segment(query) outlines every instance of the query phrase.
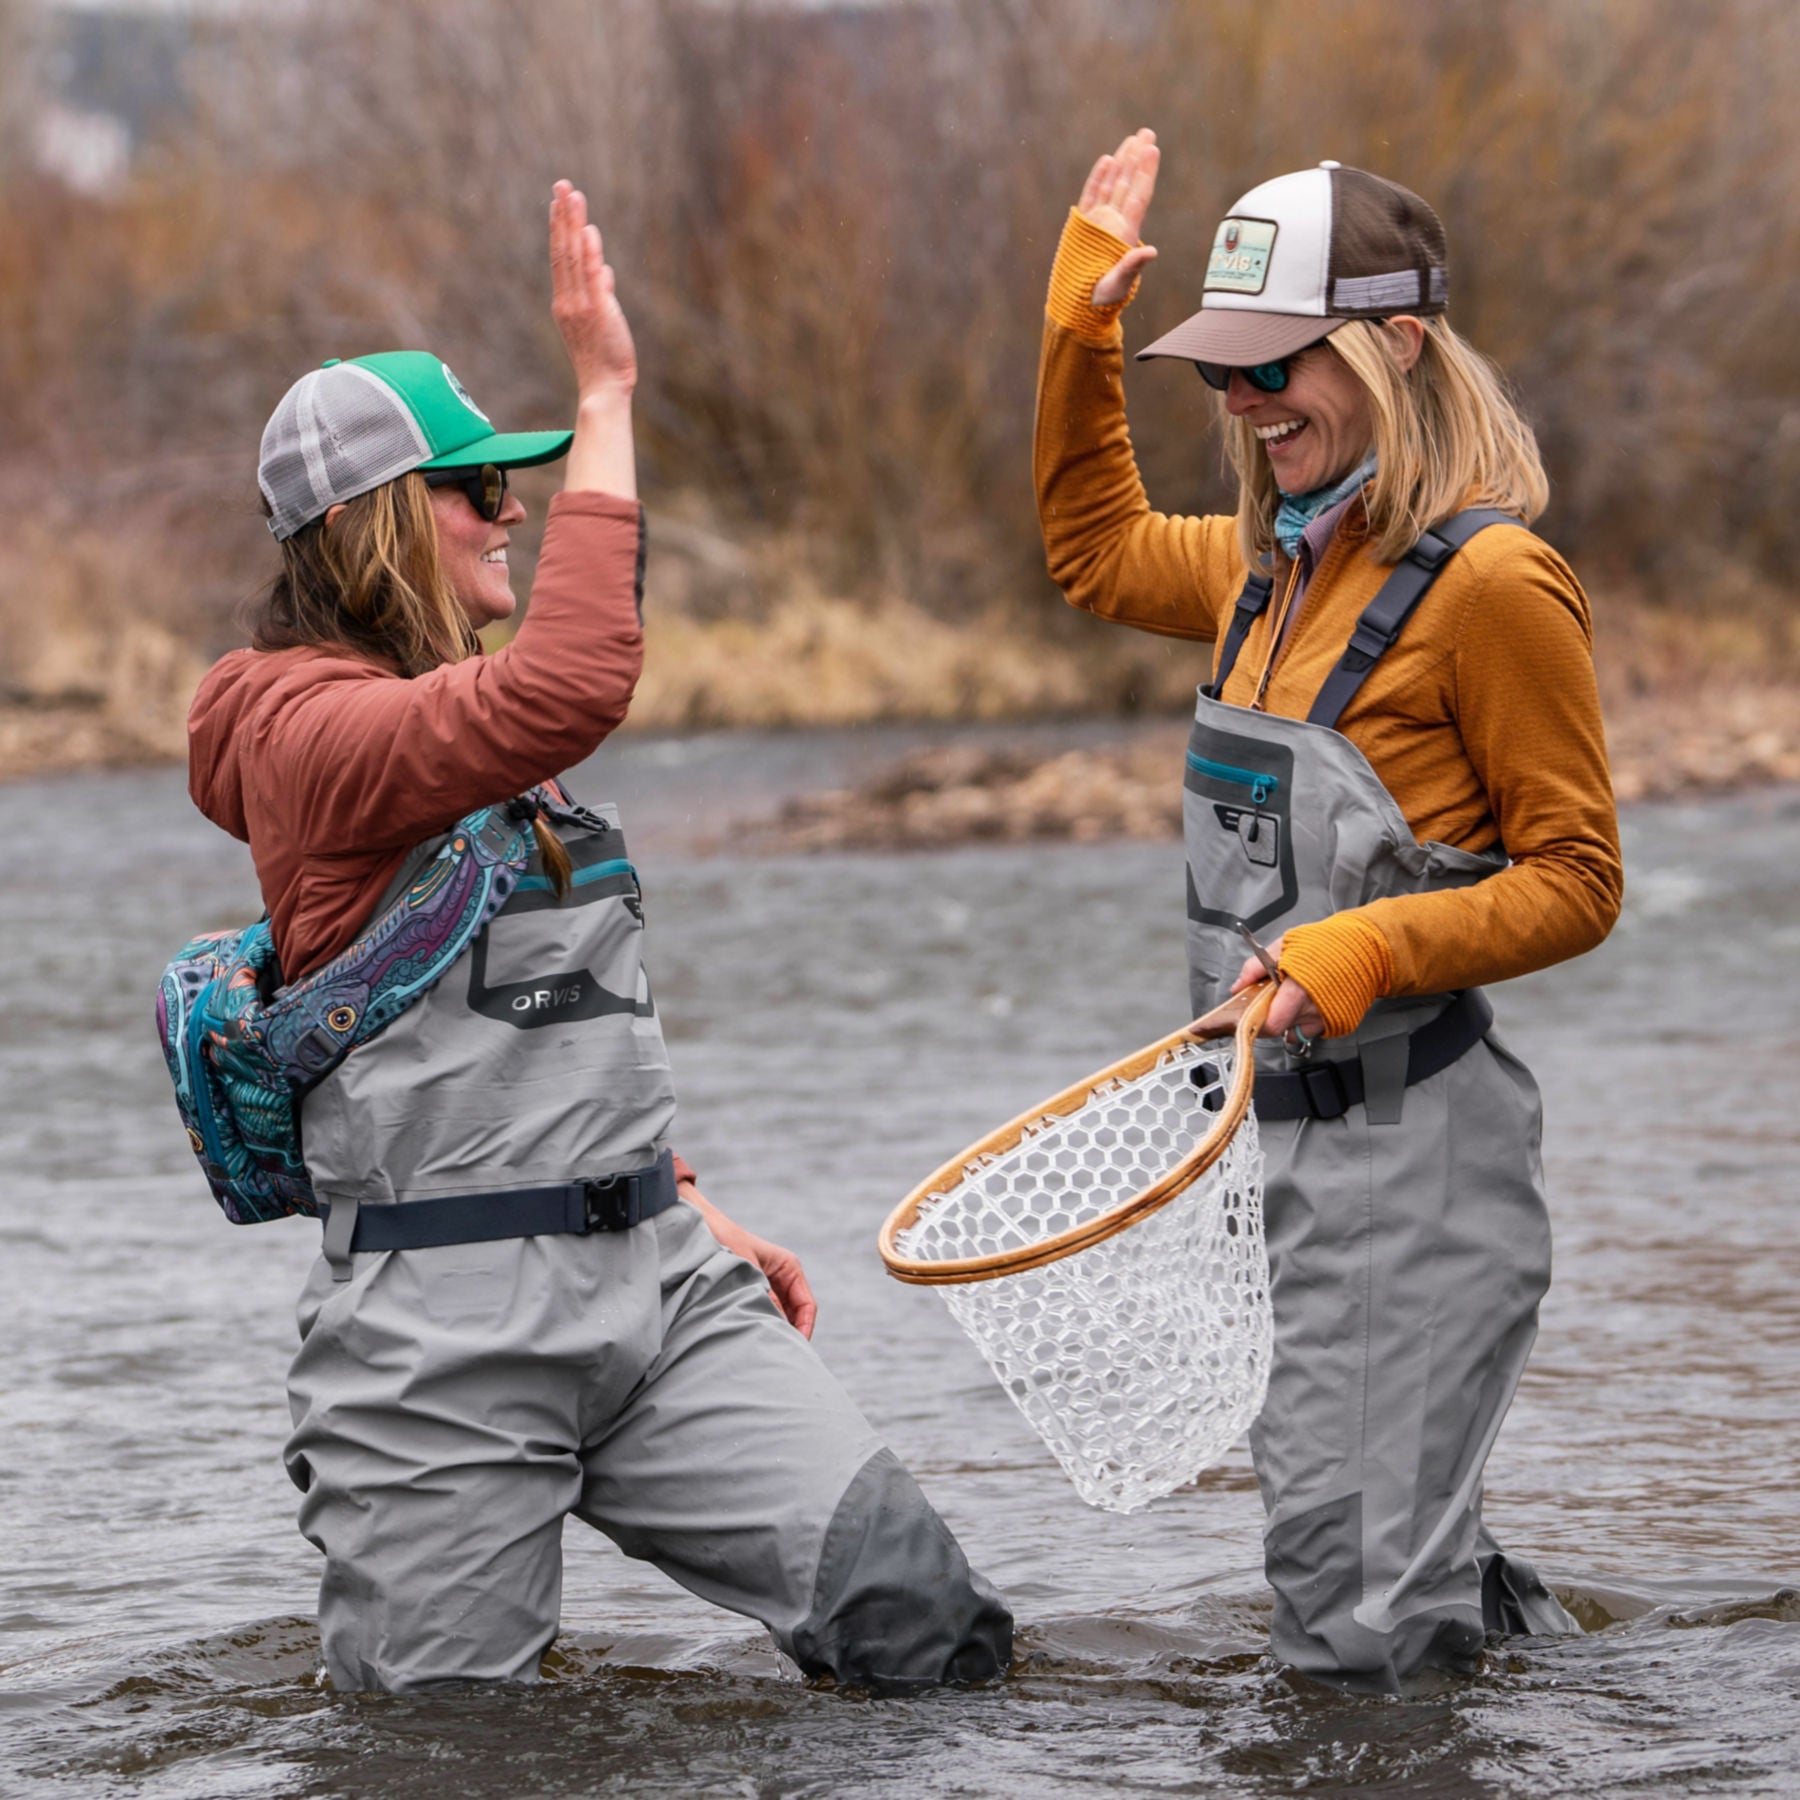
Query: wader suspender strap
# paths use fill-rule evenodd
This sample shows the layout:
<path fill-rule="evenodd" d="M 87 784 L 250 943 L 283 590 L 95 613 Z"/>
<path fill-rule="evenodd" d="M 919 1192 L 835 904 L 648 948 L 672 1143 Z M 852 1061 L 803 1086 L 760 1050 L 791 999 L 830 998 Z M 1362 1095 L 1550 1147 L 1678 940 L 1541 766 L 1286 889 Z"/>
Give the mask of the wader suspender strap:
<path fill-rule="evenodd" d="M 1422 601 L 1451 557 L 1481 530 L 1493 525 L 1522 525 L 1518 517 L 1495 509 L 1468 509 L 1426 531 L 1395 567 L 1360 617 L 1340 661 L 1326 679 L 1306 720 L 1332 729 L 1379 659 L 1392 646 L 1411 614 Z"/>
<path fill-rule="evenodd" d="M 1217 673 L 1212 683 L 1203 690 L 1209 699 L 1218 699 L 1234 666 L 1243 644 L 1254 622 L 1266 608 L 1272 595 L 1273 577 L 1251 573 L 1248 577 L 1236 603 L 1236 609 L 1224 642 Z"/>

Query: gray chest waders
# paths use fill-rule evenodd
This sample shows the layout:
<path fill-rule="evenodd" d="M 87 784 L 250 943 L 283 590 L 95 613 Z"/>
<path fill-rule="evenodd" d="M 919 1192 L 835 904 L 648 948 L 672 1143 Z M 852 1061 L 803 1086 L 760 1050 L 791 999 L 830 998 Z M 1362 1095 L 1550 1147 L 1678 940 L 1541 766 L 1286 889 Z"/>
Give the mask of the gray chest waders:
<path fill-rule="evenodd" d="M 1468 1667 L 1489 1630 L 1567 1632 L 1574 1624 L 1525 1563 L 1503 1556 L 1480 1522 L 1482 1469 L 1535 1337 L 1537 1304 L 1549 1280 L 1549 1233 L 1538 1152 L 1541 1112 L 1531 1075 L 1490 1036 L 1491 1007 L 1473 991 L 1378 1002 L 1351 1037 L 1323 1042 L 1304 1060 L 1262 1045 L 1255 1102 L 1267 1158 L 1265 1201 L 1277 1336 L 1270 1392 L 1251 1442 L 1268 1517 L 1264 1559 L 1275 1597 L 1273 1649 L 1284 1662 L 1322 1678 L 1391 1691 L 1420 1666 Z M 1391 794 L 1335 722 L 1450 558 L 1480 528 L 1519 523 L 1504 513 L 1464 512 L 1426 535 L 1370 603 L 1306 720 L 1274 717 L 1216 700 L 1270 588 L 1253 578 L 1240 598 L 1213 686 L 1199 695 L 1184 777 L 1190 1003 L 1197 1016 L 1222 1000 L 1247 955 L 1238 920 L 1262 938 L 1381 898 L 1469 885 L 1507 866 L 1501 848 L 1478 854 L 1416 839 Z"/>
<path fill-rule="evenodd" d="M 641 957 L 644 921 L 638 881 L 616 818 L 572 808 L 558 823 L 573 865 L 572 890 L 560 902 L 537 856 L 502 909 L 438 985 L 306 1097 L 302 1122 L 307 1167 L 326 1206 L 328 1251 L 345 1273 L 341 1248 L 396 1248 L 453 1240 L 457 1202 L 471 1229 L 498 1236 L 509 1191 L 543 1189 L 561 1197 L 572 1225 L 540 1229 L 580 1229 L 591 1212 L 604 1219 L 605 1199 L 589 1208 L 585 1195 L 622 1176 L 639 1176 L 638 1216 L 673 1202 L 673 1184 L 652 1174 L 676 1110 L 669 1061 Z M 430 1237 L 426 1213 L 386 1221 L 373 1215 L 392 1203 L 427 1203 L 444 1228 Z M 484 1194 L 496 1197 L 491 1225 L 478 1220 Z M 558 1201 L 547 1193 L 542 1205 L 547 1222 Z"/>
<path fill-rule="evenodd" d="M 899 1463 L 769 1298 L 759 1272 L 718 1245 L 695 1208 L 677 1203 L 666 1141 L 676 1109 L 668 1059 L 642 955 L 644 908 L 616 816 L 570 808 L 554 815 L 574 867 L 572 892 L 560 902 L 536 858 L 507 903 L 436 987 L 307 1095 L 302 1120 L 308 1171 L 327 1211 L 324 1250 L 299 1301 L 301 1346 L 290 1372 L 289 1472 L 302 1491 L 301 1529 L 325 1554 L 319 1616 L 326 1668 L 339 1689 L 410 1690 L 449 1680 L 532 1681 L 558 1626 L 563 1521 L 571 1513 L 706 1599 L 761 1620 L 805 1672 L 890 1690 L 990 1677 L 1008 1665 L 1012 1620 Z"/>

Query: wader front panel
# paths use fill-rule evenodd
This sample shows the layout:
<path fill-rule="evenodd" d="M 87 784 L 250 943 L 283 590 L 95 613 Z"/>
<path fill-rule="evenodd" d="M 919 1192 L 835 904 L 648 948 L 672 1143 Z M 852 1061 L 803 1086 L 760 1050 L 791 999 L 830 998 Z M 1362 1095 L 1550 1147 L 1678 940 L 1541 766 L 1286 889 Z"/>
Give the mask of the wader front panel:
<path fill-rule="evenodd" d="M 639 884 L 615 813 L 570 812 L 559 825 L 574 868 L 574 886 L 560 904 L 536 855 L 504 906 L 461 960 L 424 999 L 346 1061 L 306 1099 L 302 1139 L 315 1190 L 329 1206 L 346 1199 L 375 1204 L 457 1192 L 486 1191 L 624 1172 L 652 1163 L 668 1134 L 676 1110 L 672 1074 L 642 959 L 644 916 Z"/>

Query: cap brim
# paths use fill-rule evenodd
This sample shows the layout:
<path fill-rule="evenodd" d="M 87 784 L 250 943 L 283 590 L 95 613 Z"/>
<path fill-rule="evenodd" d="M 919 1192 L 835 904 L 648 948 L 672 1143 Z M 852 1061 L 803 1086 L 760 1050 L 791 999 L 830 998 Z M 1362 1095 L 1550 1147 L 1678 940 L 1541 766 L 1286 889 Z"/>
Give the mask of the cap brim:
<path fill-rule="evenodd" d="M 1347 321 L 1320 315 L 1296 315 L 1218 308 L 1202 310 L 1136 354 L 1139 361 L 1162 356 L 1241 368 L 1278 360 L 1321 340 Z"/>
<path fill-rule="evenodd" d="M 528 433 L 497 434 L 481 439 L 418 465 L 426 470 L 482 466 L 487 463 L 502 467 L 525 467 L 554 460 L 566 454 L 574 436 L 572 430 Z"/>

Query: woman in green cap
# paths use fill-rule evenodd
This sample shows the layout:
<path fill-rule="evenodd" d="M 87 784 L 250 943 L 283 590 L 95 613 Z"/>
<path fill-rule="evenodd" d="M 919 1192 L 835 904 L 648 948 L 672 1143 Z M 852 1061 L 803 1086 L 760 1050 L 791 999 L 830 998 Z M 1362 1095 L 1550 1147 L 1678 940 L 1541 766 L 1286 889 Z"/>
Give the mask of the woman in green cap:
<path fill-rule="evenodd" d="M 641 956 L 645 910 L 615 808 L 580 806 L 555 781 L 624 720 L 642 659 L 643 529 L 631 432 L 634 344 L 581 194 L 558 183 L 550 219 L 553 308 L 579 387 L 576 431 L 501 435 L 435 356 L 397 351 L 315 369 L 284 395 L 264 435 L 259 479 L 282 563 L 256 618 L 253 648 L 227 655 L 204 680 L 190 716 L 191 792 L 208 817 L 250 844 L 282 968 L 291 982 L 335 958 L 413 878 L 460 818 L 497 806 L 532 824 L 536 851 L 514 891 L 443 979 L 310 1089 L 302 1112 L 307 1176 L 326 1213 L 324 1246 L 300 1301 L 287 1465 L 302 1493 L 301 1528 L 325 1555 L 319 1612 L 326 1670 L 337 1688 L 413 1689 L 453 1680 L 532 1681 L 558 1626 L 563 1521 L 571 1513 L 707 1599 L 759 1619 L 806 1673 L 900 1689 L 990 1677 L 1008 1665 L 1011 1616 L 806 1342 L 815 1308 L 798 1260 L 720 1216 L 668 1146 L 675 1110 L 667 1053 Z M 567 480 L 551 505 L 529 616 L 505 649 L 481 655 L 475 632 L 512 614 L 509 534 L 525 516 L 506 471 L 568 453 Z"/>

